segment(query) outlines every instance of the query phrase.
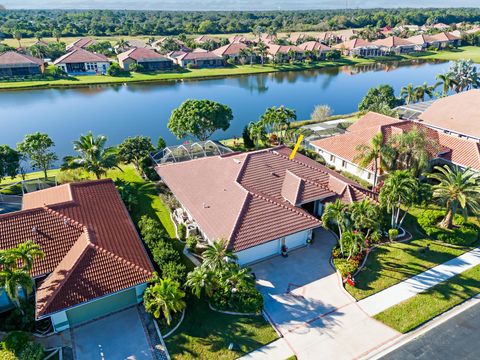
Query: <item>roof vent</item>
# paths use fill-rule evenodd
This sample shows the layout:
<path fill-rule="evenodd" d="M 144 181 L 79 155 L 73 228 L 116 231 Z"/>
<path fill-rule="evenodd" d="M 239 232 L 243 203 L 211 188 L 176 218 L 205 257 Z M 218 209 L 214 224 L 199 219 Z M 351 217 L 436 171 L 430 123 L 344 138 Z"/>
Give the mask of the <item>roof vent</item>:
<path fill-rule="evenodd" d="M 37 232 L 37 229 L 34 225 L 32 228 L 32 232 L 35 233 Z"/>
<path fill-rule="evenodd" d="M 279 177 L 279 175 L 277 173 L 273 172 L 270 173 L 272 176 Z"/>
<path fill-rule="evenodd" d="M 65 217 L 64 221 L 64 225 L 68 225 L 68 221 Z"/>
<path fill-rule="evenodd" d="M 205 203 L 203 203 L 203 208 L 210 208 L 210 206 Z"/>
<path fill-rule="evenodd" d="M 241 160 L 237 158 L 234 158 L 233 161 L 237 164 L 241 164 Z"/>

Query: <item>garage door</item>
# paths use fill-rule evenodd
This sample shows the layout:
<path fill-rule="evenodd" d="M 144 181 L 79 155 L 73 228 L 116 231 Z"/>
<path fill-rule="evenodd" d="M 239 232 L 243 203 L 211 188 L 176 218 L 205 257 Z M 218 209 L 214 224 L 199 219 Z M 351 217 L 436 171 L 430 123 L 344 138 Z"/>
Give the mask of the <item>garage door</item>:
<path fill-rule="evenodd" d="M 285 239 L 286 246 L 290 249 L 292 249 L 300 247 L 305 245 L 307 239 L 308 231 L 305 231 L 287 236 Z"/>
<path fill-rule="evenodd" d="M 242 251 L 236 252 L 238 259 L 238 264 L 243 265 L 255 262 L 267 257 L 279 254 L 280 250 L 279 240 L 274 240 Z"/>
<path fill-rule="evenodd" d="M 135 288 L 134 288 L 100 299 L 90 302 L 67 311 L 67 316 L 71 327 L 94 319 L 103 316 L 130 306 L 136 304 L 136 295 Z"/>

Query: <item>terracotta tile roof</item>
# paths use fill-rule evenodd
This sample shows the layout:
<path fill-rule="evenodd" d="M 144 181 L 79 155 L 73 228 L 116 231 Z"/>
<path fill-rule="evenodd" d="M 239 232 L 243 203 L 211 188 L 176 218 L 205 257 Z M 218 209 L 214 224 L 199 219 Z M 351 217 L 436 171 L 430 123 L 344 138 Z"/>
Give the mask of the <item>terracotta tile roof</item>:
<path fill-rule="evenodd" d="M 216 42 L 220 42 L 220 40 L 218 38 L 207 35 L 202 35 L 194 39 L 194 43 L 195 42 L 199 44 L 203 44 L 203 43 L 211 41 Z"/>
<path fill-rule="evenodd" d="M 316 41 L 308 41 L 297 46 L 301 49 L 307 51 L 330 51 L 331 49 L 329 46 L 325 45 L 320 42 Z"/>
<path fill-rule="evenodd" d="M 88 51 L 81 48 L 72 48 L 72 50 L 62 56 L 54 61 L 54 64 L 81 63 L 92 62 L 109 62 L 108 58 L 101 54 Z"/>
<path fill-rule="evenodd" d="M 298 53 L 302 53 L 305 51 L 300 48 L 300 47 L 293 45 L 283 45 L 269 44 L 268 47 L 268 53 L 272 55 L 276 55 L 280 53 L 283 54 L 287 54 L 291 51 L 293 51 Z"/>
<path fill-rule="evenodd" d="M 213 240 L 224 238 L 228 239 L 232 249 L 238 251 L 270 241 L 292 233 L 320 226 L 320 222 L 301 208 L 294 205 L 317 200 L 340 198 L 345 201 L 349 201 L 343 195 L 348 187 L 360 188 L 358 184 L 321 165 L 317 162 L 298 153 L 293 161 L 289 159 L 291 149 L 281 146 L 276 148 L 246 153 L 236 153 L 225 156 L 208 157 L 184 162 L 161 165 L 156 168 L 158 173 L 209 239 Z M 368 191 L 356 195 L 375 199 L 375 195 Z"/>
<path fill-rule="evenodd" d="M 373 44 L 365 40 L 358 38 L 354 39 L 343 42 L 332 47 L 335 49 L 341 49 L 352 50 L 356 48 L 365 47 L 371 46 Z"/>
<path fill-rule="evenodd" d="M 0 65 L 6 66 L 11 65 L 15 66 L 22 65 L 39 65 L 37 66 L 43 65 L 44 61 L 41 59 L 30 56 L 13 51 L 8 51 L 0 54 Z"/>
<path fill-rule="evenodd" d="M 480 139 L 480 89 L 473 89 L 468 91 L 459 93 L 454 95 L 438 99 L 421 114 L 419 115 L 419 119 L 428 125 L 456 132 L 462 134 L 470 135 Z"/>
<path fill-rule="evenodd" d="M 425 34 L 421 34 L 407 38 L 408 41 L 416 45 L 430 44 L 431 43 L 436 41 L 436 39 L 432 36 Z"/>
<path fill-rule="evenodd" d="M 118 55 L 117 57 L 119 61 L 123 61 L 129 58 L 134 60 L 138 62 L 159 61 L 171 61 L 166 57 L 159 54 L 153 50 L 146 48 L 133 48 Z"/>
<path fill-rule="evenodd" d="M 229 36 L 228 41 L 231 43 L 247 43 L 252 41 L 245 36 L 243 35 L 235 35 L 230 37 Z"/>
<path fill-rule="evenodd" d="M 383 39 L 379 39 L 372 42 L 373 46 L 374 45 L 392 48 L 391 47 L 414 45 L 412 43 L 406 39 L 401 38 L 396 36 L 391 36 Z"/>
<path fill-rule="evenodd" d="M 233 42 L 231 43 L 214 50 L 213 53 L 219 56 L 237 56 L 243 48 L 244 49 L 248 47 L 244 43 L 238 42 Z"/>
<path fill-rule="evenodd" d="M 461 38 L 457 36 L 456 36 L 451 33 L 447 32 L 443 32 L 431 36 L 437 41 L 451 41 L 458 40 Z"/>
<path fill-rule="evenodd" d="M 38 287 L 36 314 L 37 318 L 124 289 L 146 282 L 151 276 L 153 268 L 134 226 L 122 201 L 111 179 L 63 185 L 57 187 L 25 194 L 22 211 L 0 215 L 0 249 L 11 248 L 29 239 L 40 245 L 46 256 L 33 264 L 32 276 L 37 277 L 48 276 Z"/>
<path fill-rule="evenodd" d="M 77 40 L 66 46 L 67 51 L 68 49 L 76 47 L 77 48 L 85 48 L 91 45 L 93 45 L 97 43 L 97 41 L 93 39 L 85 37 Z"/>
<path fill-rule="evenodd" d="M 222 59 L 222 57 L 212 52 L 206 51 L 194 51 L 192 52 L 187 52 L 181 55 L 176 57 L 177 59 L 182 60 L 213 60 Z"/>

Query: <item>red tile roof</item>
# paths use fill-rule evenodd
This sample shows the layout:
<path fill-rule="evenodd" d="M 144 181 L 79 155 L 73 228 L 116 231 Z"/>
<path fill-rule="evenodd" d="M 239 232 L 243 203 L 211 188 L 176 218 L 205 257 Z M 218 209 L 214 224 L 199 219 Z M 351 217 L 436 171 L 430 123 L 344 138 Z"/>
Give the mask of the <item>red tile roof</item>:
<path fill-rule="evenodd" d="M 119 61 L 123 61 L 129 58 L 134 60 L 138 62 L 155 61 L 170 61 L 168 58 L 155 52 L 154 50 L 146 48 L 133 48 L 118 55 L 117 57 Z"/>
<path fill-rule="evenodd" d="M 461 38 L 453 34 L 448 32 L 443 32 L 433 35 L 431 37 L 437 41 L 442 41 L 444 42 L 449 41 L 453 41 L 458 40 Z"/>
<path fill-rule="evenodd" d="M 219 56 L 238 56 L 241 50 L 247 48 L 247 45 L 243 43 L 239 42 L 233 42 L 231 43 L 214 50 L 213 53 Z"/>
<path fill-rule="evenodd" d="M 413 45 L 415 45 L 414 44 L 406 39 L 401 38 L 396 36 L 391 36 L 383 39 L 379 39 L 372 42 L 373 45 L 388 47 L 406 46 Z"/>
<path fill-rule="evenodd" d="M 146 282 L 151 276 L 153 268 L 134 226 L 122 201 L 111 180 L 101 180 L 81 183 L 68 184 L 24 195 L 23 210 L 8 214 L 0 215 L 0 249 L 11 248 L 29 239 L 40 245 L 46 256 L 34 262 L 32 276 L 37 277 L 47 276 L 37 289 L 36 297 L 37 301 L 36 314 L 38 318 L 84 302 Z"/>
<path fill-rule="evenodd" d="M 203 51 L 199 51 L 187 52 L 181 55 L 176 57 L 179 60 L 220 60 L 223 58 L 222 57 L 212 52 L 201 50 Z"/>
<path fill-rule="evenodd" d="M 0 54 L 0 65 L 6 66 L 11 65 L 15 66 L 22 65 L 37 65 L 39 66 L 44 64 L 44 60 L 30 56 L 13 51 L 8 51 Z"/>
<path fill-rule="evenodd" d="M 93 45 L 97 43 L 97 41 L 93 39 L 85 37 L 77 40 L 66 46 L 66 48 L 67 50 L 71 48 L 85 48 L 91 45 Z"/>
<path fill-rule="evenodd" d="M 371 46 L 372 44 L 365 40 L 359 38 L 355 39 L 354 39 L 343 42 L 332 47 L 336 49 L 341 49 L 352 50 L 356 48 L 363 47 Z"/>
<path fill-rule="evenodd" d="M 320 222 L 300 207 L 293 206 L 316 200 L 340 198 L 345 201 L 354 201 L 366 197 L 375 198 L 375 194 L 363 189 L 358 185 L 335 172 L 298 153 L 293 161 L 289 159 L 290 149 L 282 146 L 276 148 L 246 153 L 237 153 L 224 156 L 209 157 L 189 161 L 158 166 L 156 170 L 208 238 L 214 240 L 221 238 L 228 238 L 231 249 L 238 251 L 254 246 L 300 231 L 321 226 Z"/>
<path fill-rule="evenodd" d="M 283 45 L 269 44 L 268 47 L 268 53 L 272 55 L 276 55 L 280 53 L 283 54 L 287 54 L 291 51 L 293 51 L 297 53 L 301 53 L 305 52 L 300 47 L 293 45 Z"/>
<path fill-rule="evenodd" d="M 72 48 L 72 50 L 62 56 L 54 61 L 54 64 L 80 63 L 93 62 L 91 63 L 99 62 L 109 62 L 108 58 L 102 54 L 90 52 L 81 48 Z"/>
<path fill-rule="evenodd" d="M 329 46 L 325 45 L 320 42 L 316 41 L 308 41 L 297 46 L 301 49 L 307 51 L 330 51 L 331 49 Z"/>
<path fill-rule="evenodd" d="M 215 42 L 220 42 L 220 40 L 218 38 L 207 35 L 202 35 L 194 39 L 194 43 L 195 42 L 199 44 L 203 44 L 203 43 L 212 41 Z"/>
<path fill-rule="evenodd" d="M 408 41 L 416 45 L 419 45 L 428 44 L 436 41 L 436 39 L 432 36 L 425 34 L 421 34 L 407 38 Z"/>

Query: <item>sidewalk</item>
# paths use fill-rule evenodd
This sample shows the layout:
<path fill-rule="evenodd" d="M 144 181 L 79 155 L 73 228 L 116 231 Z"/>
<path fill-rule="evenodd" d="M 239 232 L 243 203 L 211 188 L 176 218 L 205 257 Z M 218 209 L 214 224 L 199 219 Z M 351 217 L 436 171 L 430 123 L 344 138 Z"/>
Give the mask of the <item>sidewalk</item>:
<path fill-rule="evenodd" d="M 373 316 L 377 314 L 426 290 L 441 282 L 445 281 L 452 277 L 461 273 L 475 266 L 480 264 L 480 247 L 424 272 L 359 301 L 358 304 L 368 315 Z"/>
<path fill-rule="evenodd" d="M 279 339 L 248 354 L 240 358 L 242 360 L 284 360 L 289 357 L 294 355 L 293 351 L 290 348 L 284 338 L 279 338 Z"/>

